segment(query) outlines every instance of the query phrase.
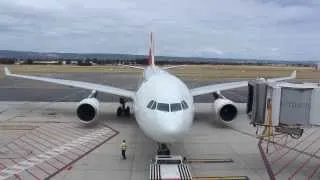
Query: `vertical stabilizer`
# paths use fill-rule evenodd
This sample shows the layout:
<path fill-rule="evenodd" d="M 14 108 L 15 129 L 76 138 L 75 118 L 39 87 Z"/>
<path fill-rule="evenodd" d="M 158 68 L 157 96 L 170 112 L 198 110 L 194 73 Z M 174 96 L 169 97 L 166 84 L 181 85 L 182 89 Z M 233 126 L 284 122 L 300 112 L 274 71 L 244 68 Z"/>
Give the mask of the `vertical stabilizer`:
<path fill-rule="evenodd" d="M 153 34 L 151 31 L 150 36 L 150 40 L 149 49 L 148 64 L 149 65 L 153 66 L 155 65 L 154 58 L 154 45 Z"/>

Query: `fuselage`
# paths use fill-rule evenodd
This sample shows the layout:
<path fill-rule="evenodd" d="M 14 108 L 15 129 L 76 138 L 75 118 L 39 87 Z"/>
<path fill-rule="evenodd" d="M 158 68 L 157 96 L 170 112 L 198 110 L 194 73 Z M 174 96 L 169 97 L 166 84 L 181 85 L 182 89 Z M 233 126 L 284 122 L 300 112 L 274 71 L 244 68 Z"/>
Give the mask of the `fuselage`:
<path fill-rule="evenodd" d="M 194 108 L 193 98 L 188 88 L 181 80 L 165 71 L 155 66 L 149 66 L 144 71 L 143 80 L 136 93 L 134 100 L 134 113 L 138 124 L 144 133 L 155 141 L 162 143 L 169 143 L 181 140 L 188 132 L 193 124 Z"/>

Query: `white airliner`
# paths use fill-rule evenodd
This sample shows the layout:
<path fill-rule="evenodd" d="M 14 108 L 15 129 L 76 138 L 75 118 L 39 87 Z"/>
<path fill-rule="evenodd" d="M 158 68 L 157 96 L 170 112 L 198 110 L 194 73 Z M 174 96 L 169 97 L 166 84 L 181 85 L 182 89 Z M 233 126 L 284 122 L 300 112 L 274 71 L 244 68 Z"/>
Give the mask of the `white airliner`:
<path fill-rule="evenodd" d="M 81 122 L 87 124 L 94 122 L 98 119 L 99 109 L 99 102 L 96 98 L 97 92 L 113 94 L 119 96 L 121 105 L 117 110 L 117 115 L 130 115 L 130 108 L 125 106 L 125 99 L 133 101 L 133 109 L 135 118 L 140 127 L 145 134 L 154 140 L 162 144 L 175 142 L 181 140 L 190 129 L 193 123 L 194 115 L 194 102 L 193 97 L 204 94 L 213 93 L 214 97 L 213 107 L 213 111 L 218 115 L 219 119 L 226 122 L 230 122 L 236 118 L 238 110 L 233 102 L 220 94 L 219 91 L 248 86 L 248 81 L 244 81 L 227 83 L 209 85 L 196 88 L 190 89 L 179 79 L 175 76 L 167 72 L 166 69 L 177 67 L 175 66 L 161 68 L 155 65 L 154 54 L 154 46 L 152 32 L 150 37 L 149 60 L 148 58 L 149 65 L 145 68 L 142 67 L 128 66 L 134 68 L 143 69 L 143 80 L 136 92 L 105 85 L 78 81 L 58 79 L 43 77 L 13 74 L 5 67 L 5 75 L 15 77 L 48 82 L 92 90 L 91 94 L 80 102 L 77 108 L 77 115 Z M 297 76 L 295 71 L 288 77 L 270 79 L 267 81 L 279 81 L 293 79 Z"/>

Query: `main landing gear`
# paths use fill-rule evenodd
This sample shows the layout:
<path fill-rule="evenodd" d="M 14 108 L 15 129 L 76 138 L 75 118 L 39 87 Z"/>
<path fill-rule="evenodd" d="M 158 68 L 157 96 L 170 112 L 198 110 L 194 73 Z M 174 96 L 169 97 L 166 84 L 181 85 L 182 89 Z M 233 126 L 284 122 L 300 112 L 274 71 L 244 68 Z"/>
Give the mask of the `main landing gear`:
<path fill-rule="evenodd" d="M 170 151 L 166 144 L 159 144 L 157 152 L 158 155 L 170 155 Z"/>
<path fill-rule="evenodd" d="M 120 102 L 121 106 L 118 107 L 117 111 L 117 115 L 118 117 L 124 115 L 124 116 L 129 117 L 130 115 L 130 108 L 128 105 L 127 107 L 125 106 L 126 102 L 127 101 L 123 98 L 120 98 Z"/>

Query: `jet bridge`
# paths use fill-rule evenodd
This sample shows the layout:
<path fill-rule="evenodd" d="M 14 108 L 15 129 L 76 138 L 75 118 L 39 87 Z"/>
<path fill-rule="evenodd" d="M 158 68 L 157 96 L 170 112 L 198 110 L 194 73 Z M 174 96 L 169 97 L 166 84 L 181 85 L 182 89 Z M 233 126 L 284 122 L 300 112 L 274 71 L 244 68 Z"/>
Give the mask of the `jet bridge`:
<path fill-rule="evenodd" d="M 320 124 L 320 112 L 318 108 L 320 105 L 320 84 L 314 83 L 308 83 L 298 84 L 283 82 L 275 82 L 271 83 L 263 79 L 252 81 L 248 83 L 248 92 L 247 113 L 252 125 L 258 128 L 256 132 L 260 140 L 258 146 L 267 171 L 270 179 L 283 179 L 287 177 L 289 179 L 302 179 L 301 174 L 305 175 L 304 179 L 313 179 L 319 171 L 319 156 L 320 148 L 317 141 L 320 140 L 320 134 L 318 127 Z"/>
<path fill-rule="evenodd" d="M 276 82 L 270 83 L 263 79 L 252 81 L 248 83 L 248 94 L 247 113 L 251 121 L 254 126 L 270 126 L 275 127 L 275 130 L 280 132 L 298 134 L 302 132 L 296 129 L 298 128 L 308 127 L 316 125 L 320 125 L 320 111 L 317 109 L 320 105 L 320 88 L 319 84 L 313 83 L 296 84 L 284 82 Z"/>

